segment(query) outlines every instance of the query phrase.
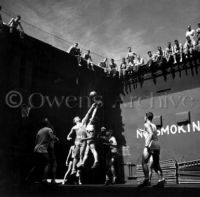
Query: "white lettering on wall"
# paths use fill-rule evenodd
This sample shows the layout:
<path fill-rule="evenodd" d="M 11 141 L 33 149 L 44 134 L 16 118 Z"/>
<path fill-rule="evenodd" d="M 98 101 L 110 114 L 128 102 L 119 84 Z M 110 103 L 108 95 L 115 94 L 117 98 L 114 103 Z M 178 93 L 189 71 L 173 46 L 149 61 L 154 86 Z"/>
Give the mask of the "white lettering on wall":
<path fill-rule="evenodd" d="M 179 126 L 174 124 L 172 125 L 168 125 L 157 130 L 158 134 L 158 136 L 167 135 L 173 134 L 171 135 L 180 134 L 184 134 L 192 132 L 190 131 L 195 132 L 200 132 L 200 121 L 196 121 L 198 122 L 193 122 L 190 124 L 185 125 L 187 126 Z M 139 130 L 136 131 L 137 138 L 142 138 L 143 136 L 142 132 Z"/>

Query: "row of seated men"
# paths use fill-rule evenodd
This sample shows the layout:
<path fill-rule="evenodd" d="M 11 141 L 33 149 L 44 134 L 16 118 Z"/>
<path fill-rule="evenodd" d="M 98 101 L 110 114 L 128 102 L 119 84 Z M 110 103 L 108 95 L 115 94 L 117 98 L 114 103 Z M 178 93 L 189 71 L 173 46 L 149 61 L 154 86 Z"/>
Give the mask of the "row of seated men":
<path fill-rule="evenodd" d="M 195 57 L 200 51 L 200 22 L 196 30 L 193 30 L 189 25 L 186 34 L 186 39 L 184 45 L 177 40 L 174 41 L 174 43 L 168 42 L 167 46 L 164 51 L 161 46 L 157 46 L 157 52 L 153 54 L 151 50 L 147 52 L 148 58 L 147 63 L 145 63 L 143 58 L 139 55 L 132 51 L 132 47 L 128 47 L 128 53 L 126 58 L 123 56 L 122 61 L 118 66 L 113 58 L 109 63 L 108 58 L 106 58 L 97 65 L 102 68 L 103 68 L 105 73 L 109 76 L 114 77 L 118 77 L 122 79 L 126 79 L 132 77 L 132 78 L 143 75 L 147 72 L 154 72 L 160 68 L 163 69 L 162 66 L 165 66 L 165 68 L 169 65 L 175 64 L 179 62 L 183 62 L 188 59 Z M 81 51 L 79 47 L 77 42 L 67 51 L 71 54 L 76 56 L 81 67 Z M 93 69 L 93 63 L 90 51 L 89 49 L 86 54 L 83 55 L 83 57 L 87 62 L 89 67 Z"/>
<path fill-rule="evenodd" d="M 102 68 L 106 74 L 108 76 L 116 78 L 127 79 L 138 77 L 141 78 L 145 73 L 149 72 L 153 73 L 160 68 L 164 70 L 163 65 L 165 68 L 167 64 L 175 64 L 178 62 L 182 62 L 187 59 L 191 58 L 200 52 L 200 23 L 198 23 L 196 30 L 191 28 L 191 26 L 189 25 L 185 34 L 186 38 L 184 45 L 177 40 L 175 40 L 173 46 L 171 42 L 168 42 L 167 46 L 164 51 L 161 46 L 157 46 L 157 52 L 152 54 L 152 51 L 147 51 L 148 59 L 147 63 L 145 63 L 143 58 L 139 55 L 132 51 L 131 47 L 127 47 L 129 48 L 127 56 L 122 58 L 122 62 L 118 65 L 116 64 L 114 59 L 111 59 L 110 64 L 107 57 L 97 65 Z M 84 59 L 87 63 L 89 69 L 94 70 L 94 66 L 93 61 L 90 50 L 88 50 L 82 57 L 81 50 L 78 43 L 76 43 L 68 49 L 68 53 L 77 57 L 78 64 L 81 66 L 81 60 Z M 24 34 L 23 28 L 21 24 L 21 18 L 20 14 L 15 17 L 11 18 L 8 24 L 4 23 L 1 14 L 1 5 L 0 7 L 0 31 L 4 30 L 3 29 L 3 25 L 7 25 L 9 28 L 9 32 L 12 33 L 17 30 L 21 38 L 23 38 Z"/>

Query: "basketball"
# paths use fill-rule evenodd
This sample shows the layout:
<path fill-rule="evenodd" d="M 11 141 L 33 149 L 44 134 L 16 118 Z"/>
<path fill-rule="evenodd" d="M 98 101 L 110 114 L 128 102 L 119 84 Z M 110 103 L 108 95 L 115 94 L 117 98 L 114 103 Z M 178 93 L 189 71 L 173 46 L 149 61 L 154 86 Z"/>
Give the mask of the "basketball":
<path fill-rule="evenodd" d="M 91 91 L 89 94 L 90 97 L 93 97 L 97 96 L 97 95 L 96 91 Z"/>

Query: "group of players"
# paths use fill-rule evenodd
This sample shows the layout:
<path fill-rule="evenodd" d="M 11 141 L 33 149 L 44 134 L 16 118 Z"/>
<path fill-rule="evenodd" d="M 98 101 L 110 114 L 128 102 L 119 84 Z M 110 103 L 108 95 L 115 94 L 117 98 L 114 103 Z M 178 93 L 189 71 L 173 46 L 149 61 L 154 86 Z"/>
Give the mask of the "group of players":
<path fill-rule="evenodd" d="M 88 167 L 86 162 L 91 151 L 94 161 L 91 167 L 93 169 L 97 168 L 102 164 L 99 161 L 99 156 L 103 156 L 105 160 L 105 185 L 115 184 L 117 179 L 115 166 L 115 162 L 119 153 L 118 154 L 117 142 L 112 132 L 112 130 L 108 130 L 104 127 L 101 128 L 101 132 L 97 134 L 95 126 L 95 117 L 98 110 L 99 106 L 98 102 L 94 102 L 82 120 L 77 116 L 73 119 L 74 125 L 68 135 L 67 140 L 72 140 L 75 134 L 75 139 L 73 144 L 70 148 L 66 161 L 66 165 L 68 168 L 64 176 L 62 184 L 68 183 L 70 178 L 77 184 L 82 184 L 82 172 L 85 167 Z M 157 130 L 156 125 L 152 123 L 153 117 L 153 113 L 149 112 L 145 115 L 144 122 L 144 129 L 139 129 L 143 134 L 145 141 L 145 143 L 142 155 L 142 165 L 145 178 L 143 182 L 139 185 L 140 187 L 147 186 L 151 184 L 152 171 L 154 170 L 158 175 L 158 182 L 157 186 L 164 186 L 165 182 L 160 164 L 160 147 L 157 134 Z M 34 174 L 35 169 L 43 167 L 42 175 L 43 173 L 42 181 L 46 183 L 49 172 L 51 172 L 52 176 L 51 183 L 55 183 L 56 171 L 57 166 L 56 159 L 54 151 L 54 146 L 55 142 L 60 140 L 53 134 L 53 127 L 47 119 L 45 119 L 43 127 L 39 130 L 36 136 L 36 144 L 34 149 L 36 162 L 34 167 L 28 175 L 27 180 Z M 98 141 L 102 142 L 101 143 L 101 149 L 105 149 L 104 153 L 98 154 L 97 147 Z"/>
<path fill-rule="evenodd" d="M 89 110 L 86 115 L 82 120 L 78 117 L 75 117 L 74 120 L 75 126 L 71 130 L 67 137 L 68 141 L 72 139 L 71 135 L 75 132 L 76 136 L 74 144 L 70 149 L 68 157 L 66 162 L 69 167 L 65 175 L 63 181 L 63 185 L 67 180 L 67 176 L 76 174 L 79 179 L 79 184 L 81 184 L 81 170 L 85 165 L 86 160 L 87 160 L 90 149 L 94 158 L 94 162 L 91 168 L 96 168 L 99 164 L 98 157 L 98 153 L 95 146 L 95 131 L 94 118 L 98 108 L 98 104 L 94 103 Z M 165 182 L 160 164 L 160 147 L 157 134 L 157 130 L 156 125 L 152 123 L 153 117 L 153 113 L 149 112 L 145 115 L 144 122 L 144 129 L 140 129 L 143 133 L 145 140 L 145 144 L 142 156 L 142 165 L 145 178 L 143 182 L 138 186 L 149 186 L 151 183 L 152 174 L 153 170 L 157 173 L 158 177 L 158 182 L 157 186 L 164 186 Z M 115 168 L 114 164 L 117 153 L 117 142 L 115 138 L 112 134 L 113 133 L 109 131 L 99 137 L 104 140 L 103 144 L 108 146 L 109 148 L 105 155 L 106 159 L 106 177 L 105 185 L 112 183 L 116 183 L 116 178 Z M 101 130 L 102 134 L 105 129 L 103 126 Z M 90 114 L 91 118 L 89 120 Z"/>
<path fill-rule="evenodd" d="M 94 120 L 98 109 L 98 103 L 93 103 L 84 118 L 81 120 L 78 116 L 73 119 L 75 126 L 73 126 L 70 132 L 67 137 L 67 140 L 72 140 L 73 133 L 76 135 L 74 143 L 71 147 L 69 153 L 67 157 L 66 164 L 68 168 L 63 180 L 64 185 L 67 181 L 68 177 L 76 175 L 78 178 L 78 184 L 82 184 L 81 181 L 81 171 L 85 167 L 88 157 L 90 150 L 93 156 L 94 162 L 91 168 L 94 169 L 99 166 L 99 157 L 98 153 L 96 149 L 96 141 L 97 139 Z M 117 143 L 116 138 L 112 135 L 112 131 L 110 130 L 107 131 L 105 127 L 101 127 L 101 134 L 97 137 L 101 139 L 103 145 L 107 147 L 106 156 L 105 154 L 106 162 L 106 171 L 105 184 L 107 185 L 111 183 L 116 183 L 116 177 L 115 168 L 114 164 L 117 153 Z"/>

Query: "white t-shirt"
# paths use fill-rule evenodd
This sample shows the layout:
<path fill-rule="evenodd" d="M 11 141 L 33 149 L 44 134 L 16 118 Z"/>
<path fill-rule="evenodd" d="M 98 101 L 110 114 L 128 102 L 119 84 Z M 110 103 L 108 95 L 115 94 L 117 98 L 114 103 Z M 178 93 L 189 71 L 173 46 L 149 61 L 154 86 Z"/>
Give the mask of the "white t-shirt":
<path fill-rule="evenodd" d="M 115 137 L 113 136 L 109 139 L 109 143 L 112 145 L 117 146 L 117 142 Z M 115 147 L 111 147 L 111 151 L 112 153 L 116 153 L 117 152 L 117 148 Z"/>
<path fill-rule="evenodd" d="M 195 40 L 195 30 L 193 29 L 190 31 L 186 31 L 186 38 L 188 36 L 192 39 L 190 40 Z"/>

